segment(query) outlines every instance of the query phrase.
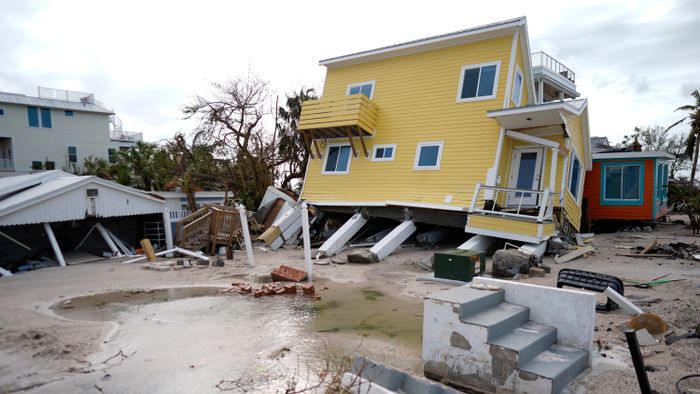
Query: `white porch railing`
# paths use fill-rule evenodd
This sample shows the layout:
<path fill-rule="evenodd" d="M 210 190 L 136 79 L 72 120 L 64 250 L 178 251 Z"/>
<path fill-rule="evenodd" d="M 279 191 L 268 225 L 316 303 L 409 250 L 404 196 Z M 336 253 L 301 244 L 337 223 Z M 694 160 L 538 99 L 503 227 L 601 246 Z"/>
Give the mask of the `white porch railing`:
<path fill-rule="evenodd" d="M 539 223 L 552 219 L 553 211 L 553 195 L 559 193 L 554 193 L 550 190 L 536 190 L 488 186 L 477 183 L 472 198 L 469 210 L 470 213 L 479 213 L 496 216 L 517 218 L 530 220 L 535 219 Z M 518 205 L 512 204 L 506 208 L 514 209 L 514 212 L 506 211 L 499 211 L 495 210 L 497 201 L 499 201 L 499 192 L 508 201 L 509 194 L 514 195 L 511 199 L 518 201 Z M 524 208 L 531 209 L 532 205 L 523 204 L 524 200 L 531 197 L 525 194 L 533 194 L 537 196 L 536 200 L 538 204 L 534 207 L 538 209 L 536 215 L 522 212 Z M 479 197 L 482 191 L 492 191 L 493 195 L 486 198 L 485 196 Z M 491 200 L 492 202 L 490 209 L 481 208 L 486 200 Z M 477 203 L 481 203 L 478 208 Z M 516 193 L 520 193 L 519 197 Z"/>
<path fill-rule="evenodd" d="M 14 169 L 14 159 L 0 158 L 0 170 L 9 171 L 15 170 Z"/>
<path fill-rule="evenodd" d="M 181 220 L 186 217 L 192 213 L 188 210 L 169 210 L 170 218 L 171 222 L 176 222 Z"/>

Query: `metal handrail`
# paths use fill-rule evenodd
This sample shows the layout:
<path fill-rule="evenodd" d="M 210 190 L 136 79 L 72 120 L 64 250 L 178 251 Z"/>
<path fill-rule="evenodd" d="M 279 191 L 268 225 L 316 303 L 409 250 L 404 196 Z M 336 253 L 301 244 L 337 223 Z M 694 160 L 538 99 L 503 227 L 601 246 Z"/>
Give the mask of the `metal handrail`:
<path fill-rule="evenodd" d="M 551 189 L 543 190 L 536 190 L 482 185 L 481 183 L 477 183 L 475 187 L 475 191 L 473 195 L 469 210 L 470 213 L 483 213 L 496 216 L 530 219 L 536 218 L 539 223 L 551 219 L 553 212 L 553 196 L 560 193 L 554 193 Z M 521 193 L 515 214 L 514 212 L 495 211 L 496 203 L 494 202 L 498 201 L 499 192 L 512 193 Z M 539 207 L 537 216 L 521 213 L 523 206 L 523 202 L 526 193 L 541 195 L 539 199 L 539 204 L 534 207 Z M 490 209 L 477 208 L 478 197 L 482 190 L 488 190 L 495 191 L 495 195 L 491 199 L 493 202 Z"/>
<path fill-rule="evenodd" d="M 532 67 L 541 66 L 547 68 L 560 75 L 561 75 L 573 83 L 575 83 L 575 73 L 569 68 L 564 65 L 563 64 L 544 52 L 540 51 L 541 52 L 533 52 L 531 55 Z"/>

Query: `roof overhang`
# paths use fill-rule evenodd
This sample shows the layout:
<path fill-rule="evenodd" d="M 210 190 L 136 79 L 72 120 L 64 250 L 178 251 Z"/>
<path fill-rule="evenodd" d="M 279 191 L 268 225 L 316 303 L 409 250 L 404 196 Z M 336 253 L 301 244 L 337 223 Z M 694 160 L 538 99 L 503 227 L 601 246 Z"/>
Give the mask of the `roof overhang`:
<path fill-rule="evenodd" d="M 322 60 L 318 63 L 329 68 L 335 68 L 358 64 L 438 49 L 499 37 L 512 34 L 521 26 L 525 24 L 525 17 L 517 18 L 445 34 L 430 37 L 374 49 Z"/>
<path fill-rule="evenodd" d="M 676 158 L 673 154 L 667 152 L 657 151 L 643 151 L 641 152 L 618 152 L 596 153 L 592 155 L 593 160 L 625 159 L 644 158 L 658 158 L 672 160 Z"/>

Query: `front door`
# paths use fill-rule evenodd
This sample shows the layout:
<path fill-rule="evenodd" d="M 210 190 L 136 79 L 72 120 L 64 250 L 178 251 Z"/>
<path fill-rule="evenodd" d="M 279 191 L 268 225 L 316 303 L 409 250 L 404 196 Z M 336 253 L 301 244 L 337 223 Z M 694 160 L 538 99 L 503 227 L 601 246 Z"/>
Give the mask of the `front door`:
<path fill-rule="evenodd" d="M 510 178 L 509 187 L 518 189 L 539 190 L 542 165 L 543 155 L 544 152 L 542 148 L 516 148 L 513 153 Z M 520 192 L 509 192 L 507 202 L 507 206 L 536 206 L 538 201 L 538 196 L 536 193 Z"/>

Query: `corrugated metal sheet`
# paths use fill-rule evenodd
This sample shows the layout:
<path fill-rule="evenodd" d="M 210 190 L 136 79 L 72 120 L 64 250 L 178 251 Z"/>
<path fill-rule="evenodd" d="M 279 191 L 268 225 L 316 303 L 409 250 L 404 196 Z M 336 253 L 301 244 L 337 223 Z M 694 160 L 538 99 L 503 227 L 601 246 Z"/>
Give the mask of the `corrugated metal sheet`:
<path fill-rule="evenodd" d="M 57 170 L 59 176 L 48 177 L 37 174 L 29 175 L 40 179 L 41 183 L 4 199 L 0 200 L 0 226 L 79 220 L 89 217 L 115 217 L 159 213 L 163 212 L 163 202 L 156 198 L 136 189 L 124 186 L 92 176 L 74 176 Z M 88 196 L 87 189 L 97 189 L 97 196 Z M 0 179 L 0 191 L 4 188 L 4 183 L 9 183 L 14 181 L 4 181 L 11 178 Z"/>
<path fill-rule="evenodd" d="M 0 92 L 0 103 L 4 103 L 42 107 L 66 109 L 78 111 L 94 112 L 108 114 L 113 114 L 113 111 L 96 104 L 83 103 L 68 101 L 35 97 L 12 93 Z"/>

